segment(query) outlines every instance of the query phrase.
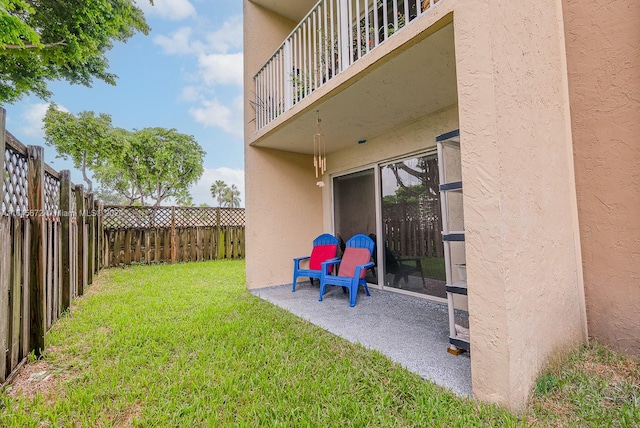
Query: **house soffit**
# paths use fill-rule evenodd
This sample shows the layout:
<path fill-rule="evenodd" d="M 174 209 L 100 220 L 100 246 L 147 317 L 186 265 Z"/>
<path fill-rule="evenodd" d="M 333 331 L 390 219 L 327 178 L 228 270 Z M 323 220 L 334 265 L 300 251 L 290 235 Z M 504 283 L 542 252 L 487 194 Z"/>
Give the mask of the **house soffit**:
<path fill-rule="evenodd" d="M 262 7 L 287 18 L 295 22 L 300 22 L 318 1 L 316 0 L 251 0 L 251 2 Z"/>
<path fill-rule="evenodd" d="M 275 122 L 273 128 L 252 142 L 254 146 L 300 153 L 313 153 L 312 137 L 316 129 L 316 110 L 320 112 L 323 132 L 325 136 L 327 152 L 335 152 L 357 143 L 361 140 L 367 140 L 386 133 L 448 107 L 457 104 L 457 89 L 453 29 L 453 24 L 448 24 L 428 37 L 402 52 L 389 54 L 377 61 L 376 66 L 355 75 L 350 82 L 344 83 L 317 96 L 313 93 L 299 105 L 299 109 L 282 122 Z M 333 85 L 333 80 L 324 86 Z"/>

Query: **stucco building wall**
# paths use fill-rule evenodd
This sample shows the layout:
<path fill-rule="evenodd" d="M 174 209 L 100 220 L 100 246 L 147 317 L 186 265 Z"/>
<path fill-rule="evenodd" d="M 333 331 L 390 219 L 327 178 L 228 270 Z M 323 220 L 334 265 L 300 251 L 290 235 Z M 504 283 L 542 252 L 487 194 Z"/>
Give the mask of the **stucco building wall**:
<path fill-rule="evenodd" d="M 505 0 L 446 0 L 433 11 L 441 16 L 453 12 L 458 90 L 458 104 L 358 145 L 329 154 L 327 175 L 346 171 L 434 147 L 435 136 L 457 127 L 461 129 L 467 269 L 472 356 L 473 392 L 477 399 L 501 403 L 518 410 L 524 406 L 540 369 L 552 355 L 586 339 L 586 320 L 575 186 L 564 32 L 561 0 L 522 3 Z M 309 251 L 310 242 L 317 233 L 332 231 L 331 195 L 328 175 L 323 191 L 316 186 L 310 156 L 255 148 L 246 144 L 247 197 L 247 279 L 249 288 L 290 282 L 291 258 Z M 245 0 L 245 88 L 253 88 L 252 76 L 295 25 L 268 14 Z M 255 135 L 251 113 L 246 112 L 246 135 Z M 390 38 L 387 50 L 402 38 Z M 408 25 L 405 36 L 419 30 Z M 287 242 L 281 247 L 273 243 L 277 238 Z M 282 116 L 295 119 L 291 112 Z M 315 95 L 324 96 L 321 88 Z M 332 124 L 323 122 L 324 129 Z"/>
<path fill-rule="evenodd" d="M 640 8 L 640 2 L 633 0 L 622 0 L 606 2 L 590 2 L 588 7 L 578 0 L 565 0 L 563 4 L 568 68 L 575 168 L 589 331 L 590 335 L 600 341 L 619 350 L 640 356 Z"/>
<path fill-rule="evenodd" d="M 308 165 L 312 165 L 312 156 L 253 147 L 245 143 L 245 161 L 246 181 L 245 185 L 246 223 L 246 276 L 248 289 L 288 283 L 292 281 L 292 258 L 310 254 L 312 240 L 322 232 L 322 218 L 321 195 Z M 244 5 L 244 26 L 252 31 L 244 31 L 245 103 L 245 135 L 252 135 L 255 130 L 253 108 L 249 102 L 252 98 L 253 78 L 255 71 L 267 60 L 296 24 L 245 0 Z"/>
<path fill-rule="evenodd" d="M 524 406 L 539 370 L 551 355 L 586 339 L 586 328 L 575 194 L 561 1 L 527 2 L 486 0 L 474 2 L 459 2 L 454 14 L 465 205 L 466 245 L 474 396 L 482 400 L 503 403 L 517 410 Z"/>

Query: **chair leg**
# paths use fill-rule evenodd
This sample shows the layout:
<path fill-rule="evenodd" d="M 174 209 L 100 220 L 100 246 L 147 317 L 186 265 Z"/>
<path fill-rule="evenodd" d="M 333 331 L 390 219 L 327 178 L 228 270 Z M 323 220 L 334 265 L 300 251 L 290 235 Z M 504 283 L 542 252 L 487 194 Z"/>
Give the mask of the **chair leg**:
<path fill-rule="evenodd" d="M 370 296 L 370 294 L 366 280 L 363 284 L 363 285 L 365 289 L 367 297 L 368 296 Z"/>
<path fill-rule="evenodd" d="M 321 302 L 323 299 L 323 295 L 326 289 L 326 284 L 323 284 L 321 280 L 320 282 L 320 286 L 319 301 Z"/>
<path fill-rule="evenodd" d="M 355 307 L 356 303 L 358 287 L 356 284 L 355 290 L 353 286 L 349 288 L 350 306 L 351 307 Z"/>
<path fill-rule="evenodd" d="M 292 292 L 295 292 L 296 290 L 296 285 L 297 277 L 296 273 L 294 273 L 293 278 L 292 288 Z"/>

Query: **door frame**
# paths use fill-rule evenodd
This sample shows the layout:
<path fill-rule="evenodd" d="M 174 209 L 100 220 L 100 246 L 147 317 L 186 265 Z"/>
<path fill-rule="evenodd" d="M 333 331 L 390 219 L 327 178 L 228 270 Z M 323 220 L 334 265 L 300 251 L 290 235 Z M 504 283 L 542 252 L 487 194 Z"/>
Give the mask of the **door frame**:
<path fill-rule="evenodd" d="M 379 262 L 376 267 L 378 280 L 379 284 L 374 284 L 368 283 L 369 287 L 393 292 L 445 304 L 447 303 L 447 299 L 405 290 L 400 288 L 392 287 L 384 285 L 384 279 L 386 275 L 384 263 L 380 263 L 384 258 L 384 251 L 382 215 L 382 194 L 381 169 L 386 166 L 405 160 L 417 157 L 435 155 L 437 156 L 437 149 L 435 147 L 427 149 L 408 153 L 390 158 L 384 160 L 329 174 L 330 182 L 330 199 L 331 203 L 330 212 L 332 233 L 336 235 L 335 214 L 335 199 L 334 178 L 345 176 L 350 174 L 373 169 L 374 173 L 374 187 L 375 193 L 374 198 L 375 212 L 376 236 L 377 240 L 376 245 L 377 259 Z"/>

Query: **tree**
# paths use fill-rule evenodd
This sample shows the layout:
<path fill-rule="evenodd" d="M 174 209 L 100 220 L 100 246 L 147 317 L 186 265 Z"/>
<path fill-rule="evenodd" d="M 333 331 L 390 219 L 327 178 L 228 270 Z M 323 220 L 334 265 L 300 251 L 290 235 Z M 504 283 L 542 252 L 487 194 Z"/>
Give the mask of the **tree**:
<path fill-rule="evenodd" d="M 218 206 L 222 206 L 223 198 L 224 193 L 225 194 L 226 190 L 228 187 L 226 183 L 222 180 L 216 180 L 216 182 L 212 184 L 210 189 L 212 196 L 213 197 L 217 200 L 218 204 Z"/>
<path fill-rule="evenodd" d="M 179 133 L 175 129 L 149 128 L 133 131 L 112 127 L 110 116 L 105 114 L 96 115 L 92 112 L 81 112 L 77 117 L 69 113 L 61 112 L 54 105 L 49 108 L 45 117 L 45 139 L 47 143 L 54 146 L 62 157 L 71 157 L 76 167 L 81 168 L 86 181 L 91 189 L 91 181 L 88 177 L 87 170 L 92 171 L 94 177 L 105 192 L 119 194 L 126 199 L 130 205 L 152 203 L 157 206 L 169 197 L 188 203 L 190 199 L 188 188 L 198 180 L 203 172 L 203 158 L 205 153 L 193 136 Z"/>
<path fill-rule="evenodd" d="M 129 204 L 129 200 L 127 198 L 111 189 L 103 187 L 95 189 L 94 193 L 95 197 L 101 201 L 106 205 L 125 205 Z"/>
<path fill-rule="evenodd" d="M 87 185 L 88 191 L 92 192 L 92 181 L 88 178 L 87 170 L 95 170 L 104 164 L 111 155 L 115 145 L 113 141 L 115 137 L 111 124 L 111 117 L 105 114 L 96 115 L 91 111 L 83 111 L 77 117 L 72 114 L 59 110 L 53 102 L 48 108 L 44 118 L 45 143 L 55 148 L 61 158 L 72 160 L 75 168 L 80 169 Z"/>
<path fill-rule="evenodd" d="M 186 207 L 191 207 L 195 206 L 192 195 L 185 188 L 185 190 L 177 193 L 174 197 L 176 205 Z"/>
<path fill-rule="evenodd" d="M 204 171 L 203 164 L 204 151 L 193 136 L 179 133 L 176 129 L 152 128 L 146 128 L 131 133 L 124 139 L 119 151 L 110 160 L 108 168 L 100 167 L 97 172 L 98 179 L 109 178 L 120 189 L 127 189 L 132 195 L 137 194 L 141 203 L 145 205 L 149 200 L 153 200 L 153 205 L 157 206 L 168 198 L 175 198 L 187 202 L 188 188 L 198 180 Z"/>
<path fill-rule="evenodd" d="M 239 197 L 240 192 L 236 185 L 232 184 L 231 186 L 226 188 L 223 193 L 222 198 L 222 202 L 225 207 L 235 208 L 239 207 L 241 201 Z"/>
<path fill-rule="evenodd" d="M 150 29 L 145 20 L 143 12 L 130 0 L 37 0 L 0 0 L 0 104 L 15 101 L 30 93 L 45 99 L 52 95 L 47 88 L 47 81 L 66 80 L 74 84 L 91 85 L 94 78 L 115 85 L 116 76 L 108 71 L 106 52 L 112 48 L 115 41 L 125 42 L 137 32 L 147 35 Z"/>

